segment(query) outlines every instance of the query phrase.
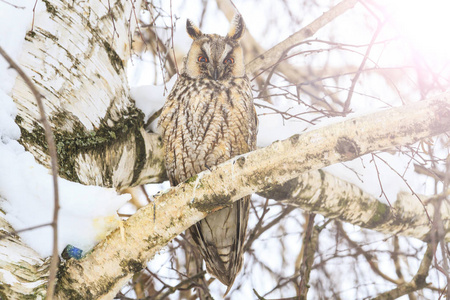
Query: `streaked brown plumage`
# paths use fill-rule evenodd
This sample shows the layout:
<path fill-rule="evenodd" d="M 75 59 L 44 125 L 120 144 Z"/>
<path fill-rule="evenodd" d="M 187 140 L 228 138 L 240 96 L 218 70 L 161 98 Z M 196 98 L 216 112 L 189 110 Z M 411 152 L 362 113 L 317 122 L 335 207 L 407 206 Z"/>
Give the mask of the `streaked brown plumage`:
<path fill-rule="evenodd" d="M 188 19 L 187 24 L 187 32 L 193 39 L 193 43 L 184 63 L 184 67 L 165 103 L 159 121 L 164 144 L 166 167 L 171 184 L 175 185 L 210 167 L 221 163 L 234 156 L 254 150 L 256 146 L 257 122 L 249 80 L 245 74 L 243 55 L 239 40 L 244 32 L 244 23 L 240 15 L 236 15 L 229 32 L 226 37 L 213 34 L 204 34 Z M 210 215 L 190 228 L 194 241 L 198 244 L 207 267 L 208 272 L 230 288 L 242 266 L 243 254 L 243 245 L 248 218 L 250 196 L 248 196 L 227 207 Z"/>

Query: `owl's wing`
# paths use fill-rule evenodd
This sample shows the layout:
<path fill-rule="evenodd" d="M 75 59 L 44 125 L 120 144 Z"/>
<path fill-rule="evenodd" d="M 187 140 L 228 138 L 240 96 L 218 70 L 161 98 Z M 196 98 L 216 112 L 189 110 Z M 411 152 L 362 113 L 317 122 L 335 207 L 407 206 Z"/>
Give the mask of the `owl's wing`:
<path fill-rule="evenodd" d="M 243 249 L 249 213 L 250 200 L 250 196 L 246 196 L 233 204 L 209 215 L 205 219 L 190 227 L 191 234 L 194 240 L 200 247 L 208 272 L 230 288 L 242 267 L 243 257 Z"/>

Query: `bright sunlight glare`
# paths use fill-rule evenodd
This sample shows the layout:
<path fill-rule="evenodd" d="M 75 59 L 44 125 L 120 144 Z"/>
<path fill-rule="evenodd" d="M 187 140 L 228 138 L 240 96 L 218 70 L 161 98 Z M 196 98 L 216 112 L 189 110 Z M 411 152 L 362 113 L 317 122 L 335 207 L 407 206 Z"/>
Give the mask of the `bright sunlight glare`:
<path fill-rule="evenodd" d="M 392 21 L 401 34 L 411 42 L 412 46 L 418 50 L 422 56 L 435 61 L 450 61 L 450 37 L 449 33 L 450 27 L 450 0 L 395 0 L 388 3 L 392 9 L 391 14 Z"/>

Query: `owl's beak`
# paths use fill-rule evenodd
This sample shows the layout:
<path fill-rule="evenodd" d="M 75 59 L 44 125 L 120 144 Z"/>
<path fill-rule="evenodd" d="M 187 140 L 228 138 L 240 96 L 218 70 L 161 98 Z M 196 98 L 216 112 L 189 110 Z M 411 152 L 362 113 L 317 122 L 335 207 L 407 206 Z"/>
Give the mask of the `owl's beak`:
<path fill-rule="evenodd" d="M 218 64 L 213 63 L 208 66 L 207 70 L 210 77 L 212 79 L 216 81 L 220 79 L 223 74 L 222 72 L 217 65 Z"/>

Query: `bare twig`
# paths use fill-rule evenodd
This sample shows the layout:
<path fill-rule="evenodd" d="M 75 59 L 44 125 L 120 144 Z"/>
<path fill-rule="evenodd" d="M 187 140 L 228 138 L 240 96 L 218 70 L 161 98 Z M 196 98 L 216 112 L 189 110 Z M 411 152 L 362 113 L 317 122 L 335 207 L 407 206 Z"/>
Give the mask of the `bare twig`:
<path fill-rule="evenodd" d="M 175 51 L 173 38 L 174 34 L 174 24 L 173 19 L 172 4 L 172 0 L 170 0 L 170 14 L 171 24 L 170 28 L 171 30 L 171 34 L 172 48 L 174 60 L 176 72 L 178 76 L 179 72 L 177 64 L 176 56 Z"/>
<path fill-rule="evenodd" d="M 19 75 L 30 89 L 36 99 L 41 117 L 40 120 L 43 126 L 51 160 L 51 165 L 53 181 L 54 203 L 53 220 L 51 224 L 53 229 L 53 248 L 47 292 L 47 299 L 53 299 L 54 289 L 57 269 L 59 261 L 58 248 L 58 218 L 59 204 L 58 175 L 58 167 L 56 147 L 52 131 L 46 116 L 41 94 L 31 80 L 25 73 L 18 64 L 16 64 L 8 54 L 0 46 L 0 53 L 12 68 L 16 70 Z"/>
<path fill-rule="evenodd" d="M 286 39 L 253 60 L 246 67 L 247 73 L 251 74 L 262 68 L 266 68 L 273 65 L 279 61 L 283 54 L 285 54 L 286 50 L 291 48 L 295 45 L 312 36 L 320 29 L 333 20 L 355 6 L 359 0 L 344 0 L 308 25 L 295 33 Z"/>
<path fill-rule="evenodd" d="M 175 286 L 172 286 L 166 285 L 166 287 L 169 290 L 155 299 L 167 299 L 167 297 L 171 294 L 172 294 L 181 289 L 190 289 L 192 285 L 196 285 L 196 280 L 199 279 L 204 278 L 202 277 L 206 274 L 206 270 L 201 272 L 180 282 Z M 187 287 L 186 284 L 190 284 Z"/>
<path fill-rule="evenodd" d="M 379 197 L 380 197 L 384 196 L 390 207 L 392 207 L 391 203 L 384 190 L 380 175 L 380 174 L 375 158 L 374 154 L 372 154 L 372 161 L 374 164 L 377 175 L 378 180 L 381 191 Z"/>
<path fill-rule="evenodd" d="M 36 7 L 38 0 L 36 0 L 32 11 L 33 13 L 31 28 L 31 32 L 32 31 L 34 30 L 34 26 L 35 14 Z"/>
<path fill-rule="evenodd" d="M 292 206 L 286 206 L 280 214 L 264 226 L 258 222 L 257 226 L 248 234 L 248 238 L 246 244 L 245 242 L 244 251 L 248 251 L 251 247 L 252 243 L 256 240 L 265 232 L 271 228 L 276 225 L 285 217 L 296 208 Z M 263 219 L 261 216 L 261 221 L 263 221 Z"/>
<path fill-rule="evenodd" d="M 20 9 L 24 9 L 26 8 L 22 6 L 18 6 L 13 4 L 9 2 L 4 0 L 0 0 L 0 2 L 2 2 L 15 8 Z"/>
<path fill-rule="evenodd" d="M 445 177 L 445 173 L 438 170 L 432 170 L 416 163 L 414 165 L 414 171 L 418 174 L 425 175 L 433 178 L 434 180 L 439 181 L 443 181 Z"/>
<path fill-rule="evenodd" d="M 373 272 L 381 277 L 386 280 L 395 284 L 400 284 L 404 283 L 403 281 L 394 279 L 390 277 L 384 273 L 379 269 L 378 264 L 376 260 L 372 255 L 362 249 L 362 247 L 360 246 L 349 237 L 343 228 L 341 222 L 336 222 L 336 225 L 340 235 L 344 238 L 350 247 L 355 250 L 358 255 L 362 255 L 366 260 Z"/>
<path fill-rule="evenodd" d="M 384 23 L 378 23 L 377 29 L 373 35 L 365 54 L 356 74 L 352 80 L 351 86 L 349 90 L 347 98 L 344 104 L 343 113 L 345 114 L 350 112 L 349 109 L 351 102 L 352 97 L 356 84 L 357 83 L 360 76 L 368 59 L 373 46 L 380 32 L 383 27 Z"/>
<path fill-rule="evenodd" d="M 298 290 L 298 295 L 299 299 L 307 299 L 307 295 L 309 288 L 309 280 L 313 262 L 314 262 L 314 255 L 317 247 L 318 241 L 318 233 L 314 227 L 314 219 L 317 214 L 311 213 L 313 214 L 309 214 L 308 219 L 307 227 L 303 241 L 301 259 L 298 266 L 296 266 L 296 271 L 301 277 L 300 283 L 297 288 Z"/>
<path fill-rule="evenodd" d="M 394 250 L 393 248 L 392 258 L 394 262 L 396 274 L 400 282 L 403 283 L 405 282 L 401 267 L 399 257 L 400 247 L 399 242 L 399 238 L 398 236 L 394 236 L 393 238 L 393 242 Z"/>
<path fill-rule="evenodd" d="M 136 9 L 134 3 L 135 0 L 130 0 L 130 2 L 132 6 L 131 12 L 133 13 L 135 19 L 136 25 L 137 30 L 136 30 L 139 34 L 139 35 L 145 46 L 147 46 L 147 44 L 145 40 L 141 29 L 140 22 L 140 21 L 136 13 Z M 130 53 L 132 49 L 132 41 L 133 39 L 131 35 L 130 38 Z"/>
<path fill-rule="evenodd" d="M 407 283 L 402 284 L 391 290 L 387 292 L 380 294 L 372 300 L 379 300 L 396 299 L 402 296 L 413 292 L 421 289 L 427 286 L 426 279 L 428 276 L 429 269 L 431 265 L 433 259 L 433 255 L 435 251 L 434 246 L 430 243 L 427 247 L 426 251 L 424 255 L 418 271 L 411 281 Z"/>
<path fill-rule="evenodd" d="M 431 217 L 430 217 L 425 205 L 420 197 L 414 190 L 404 177 L 396 170 L 385 160 L 378 155 L 374 153 L 373 156 L 377 158 L 383 162 L 387 166 L 395 173 L 401 178 L 402 178 L 404 182 L 407 186 L 408 188 L 411 192 L 418 200 L 423 207 L 428 219 L 431 224 L 432 222 Z"/>
<path fill-rule="evenodd" d="M 162 111 L 162 108 L 161 108 L 152 115 L 149 118 L 145 124 L 144 127 L 147 132 L 151 132 L 151 125 L 160 115 Z"/>
<path fill-rule="evenodd" d="M 116 29 L 114 15 L 111 8 L 110 1 L 111 0 L 108 0 L 108 13 L 111 17 L 111 19 L 113 27 L 113 31 L 112 38 L 114 42 L 114 38 L 117 33 L 117 38 L 119 38 L 119 34 Z"/>
<path fill-rule="evenodd" d="M 13 230 L 12 232 L 8 232 L 4 234 L 0 234 L 0 240 L 4 238 L 16 235 L 19 233 L 33 230 L 52 225 L 52 223 L 45 223 L 47 224 L 42 224 L 26 228 L 18 230 Z"/>

